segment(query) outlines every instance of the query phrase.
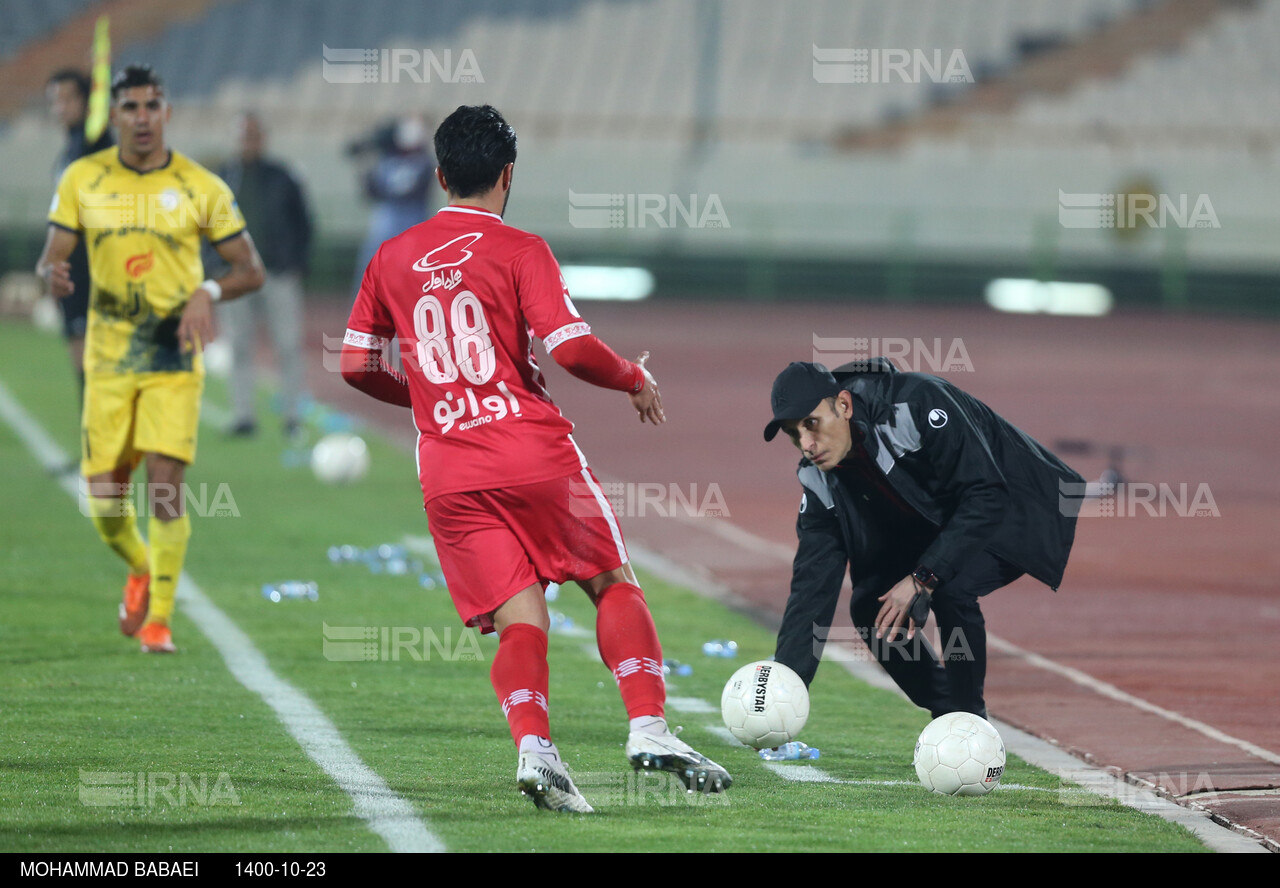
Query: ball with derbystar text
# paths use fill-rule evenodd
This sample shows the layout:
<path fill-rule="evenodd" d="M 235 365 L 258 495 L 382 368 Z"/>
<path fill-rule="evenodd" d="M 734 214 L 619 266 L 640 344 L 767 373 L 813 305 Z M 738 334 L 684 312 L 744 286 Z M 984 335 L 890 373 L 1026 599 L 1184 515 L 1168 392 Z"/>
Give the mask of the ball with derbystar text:
<path fill-rule="evenodd" d="M 724 688 L 721 702 L 723 719 L 726 727 L 740 742 L 758 749 L 775 747 L 795 739 L 805 725 L 809 712 L 809 694 L 803 680 L 789 667 L 770 659 L 747 664 L 734 673 Z"/>

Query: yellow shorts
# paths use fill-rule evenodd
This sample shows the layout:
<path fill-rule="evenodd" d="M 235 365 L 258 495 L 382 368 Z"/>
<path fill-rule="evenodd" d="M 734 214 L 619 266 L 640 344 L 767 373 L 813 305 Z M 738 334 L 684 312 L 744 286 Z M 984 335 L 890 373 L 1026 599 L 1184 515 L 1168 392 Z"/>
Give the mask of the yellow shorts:
<path fill-rule="evenodd" d="M 155 453 L 175 458 L 189 464 L 194 461 L 204 374 L 193 372 L 152 372 L 148 373 L 91 375 L 86 377 L 82 429 L 82 473 L 86 477 L 107 473 L 119 467 L 135 468 L 146 453 Z"/>

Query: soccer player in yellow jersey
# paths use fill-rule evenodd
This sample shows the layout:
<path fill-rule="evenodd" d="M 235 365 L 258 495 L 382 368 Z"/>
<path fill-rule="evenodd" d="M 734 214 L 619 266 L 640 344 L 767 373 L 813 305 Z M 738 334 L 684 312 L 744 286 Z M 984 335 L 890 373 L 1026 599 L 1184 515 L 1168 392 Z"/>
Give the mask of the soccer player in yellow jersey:
<path fill-rule="evenodd" d="M 194 459 L 204 371 L 200 350 L 213 337 L 212 304 L 256 290 L 263 285 L 263 266 L 229 188 L 218 177 L 166 145 L 164 129 L 172 113 L 161 80 L 148 66 L 129 66 L 117 74 L 111 86 L 111 114 L 120 146 L 83 157 L 65 169 L 51 207 L 47 240 L 36 270 L 59 299 L 72 293 L 67 260 L 79 237 L 87 241 L 91 287 L 85 354 L 86 389 L 82 421 L 82 466 L 87 495 L 81 500 L 102 539 L 130 568 L 118 622 L 124 635 L 139 637 L 143 652 L 174 652 L 169 623 L 191 529 L 182 492 L 185 469 Z M 128 491 L 131 472 L 146 461 L 149 548 L 140 536 Z M 205 280 L 199 247 L 204 237 L 231 267 L 219 280 Z"/>

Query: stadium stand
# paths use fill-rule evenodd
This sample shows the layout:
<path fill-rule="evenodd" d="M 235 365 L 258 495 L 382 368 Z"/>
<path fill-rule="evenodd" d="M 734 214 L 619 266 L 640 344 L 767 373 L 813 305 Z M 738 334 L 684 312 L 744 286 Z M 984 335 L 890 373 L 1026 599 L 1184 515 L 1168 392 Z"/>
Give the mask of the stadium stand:
<path fill-rule="evenodd" d="M 559 245 L 586 253 L 679 250 L 712 256 L 749 252 L 834 258 L 916 255 L 997 261 L 1030 255 L 1043 268 L 1079 261 L 1128 267 L 1235 265 L 1275 269 L 1280 206 L 1266 187 L 1280 124 L 1280 91 L 1267 61 L 1280 33 L 1280 0 L 915 0 L 817 0 L 690 3 L 685 0 L 527 0 L 434 5 L 373 0 L 229 0 L 169 22 L 160 32 L 119 46 L 116 64 L 147 60 L 166 74 L 177 106 L 173 140 L 198 157 L 214 161 L 228 151 L 232 115 L 249 106 L 270 118 L 274 150 L 290 158 L 309 183 L 325 238 L 351 242 L 364 229 L 366 212 L 344 144 L 407 108 L 438 118 L 459 103 L 489 102 L 501 108 L 521 133 L 522 153 L 512 220 L 549 233 Z M 1173 195 L 1210 195 L 1222 228 L 1160 231 L 1129 240 L 1059 225 L 1059 193 L 1115 193 L 1138 181 Z M 566 218 L 568 193 L 652 194 L 720 200 L 731 224 L 714 233 L 685 226 L 632 225 L 628 231 L 574 229 Z M 56 140 L 35 100 L 0 131 L 0 159 L 20 184 L 0 206 L 0 220 L 37 222 L 46 201 L 43 161 L 31 147 Z M 322 48 L 374 50 L 376 85 L 333 81 Z M 956 51 L 976 82 L 956 82 L 919 68 L 915 56 L 945 64 Z M 911 57 L 911 77 L 882 76 L 870 54 L 898 50 Z M 824 83 L 818 72 L 830 53 L 863 67 L 861 83 L 850 67 Z M 1057 94 L 1038 89 L 1035 71 L 1056 64 Z M 408 68 L 394 69 L 396 52 L 407 53 Z M 982 101 L 1007 84 L 1001 103 Z"/>
<path fill-rule="evenodd" d="M 93 5 L 94 0 L 5 0 L 3 7 L 4 28 L 0 28 L 0 60 L 11 57 L 23 45 L 52 33 L 74 16 Z"/>

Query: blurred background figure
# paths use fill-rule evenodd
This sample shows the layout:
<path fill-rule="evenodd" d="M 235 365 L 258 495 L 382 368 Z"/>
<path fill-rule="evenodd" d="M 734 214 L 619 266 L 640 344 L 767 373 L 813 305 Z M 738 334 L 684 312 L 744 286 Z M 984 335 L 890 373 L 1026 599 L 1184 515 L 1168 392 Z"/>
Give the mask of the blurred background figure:
<path fill-rule="evenodd" d="M 54 73 L 47 82 L 46 90 L 52 116 L 65 129 L 66 139 L 63 150 L 57 158 L 53 172 L 53 182 L 57 182 L 68 165 L 82 157 L 113 146 L 115 142 L 108 127 L 92 135 L 85 131 L 91 78 L 79 69 L 65 68 Z M 63 333 L 79 383 L 80 398 L 82 402 L 84 385 L 83 357 L 90 283 L 86 248 L 83 239 L 76 246 L 70 257 L 70 272 L 74 290 L 70 296 L 57 302 L 63 318 Z"/>
<path fill-rule="evenodd" d="M 424 119 L 417 115 L 407 115 L 378 129 L 372 136 L 349 145 L 347 151 L 350 156 L 361 158 L 376 152 L 377 160 L 363 177 L 364 195 L 374 203 L 367 234 L 358 252 L 354 278 L 353 295 L 358 289 L 366 267 L 379 247 L 384 241 L 425 220 L 434 176 L 435 160 L 427 146 L 430 132 Z"/>
<path fill-rule="evenodd" d="M 218 171 L 233 191 L 263 259 L 267 278 L 261 290 L 221 307 L 219 316 L 232 350 L 233 363 L 230 375 L 232 421 L 228 432 L 237 436 L 252 436 L 257 430 L 255 405 L 256 361 L 259 319 L 265 317 L 277 371 L 285 436 L 293 437 L 300 429 L 300 404 L 305 396 L 302 349 L 303 289 L 312 237 L 312 222 L 302 187 L 284 166 L 264 155 L 265 133 L 259 117 L 247 112 L 237 119 L 239 154 Z"/>

